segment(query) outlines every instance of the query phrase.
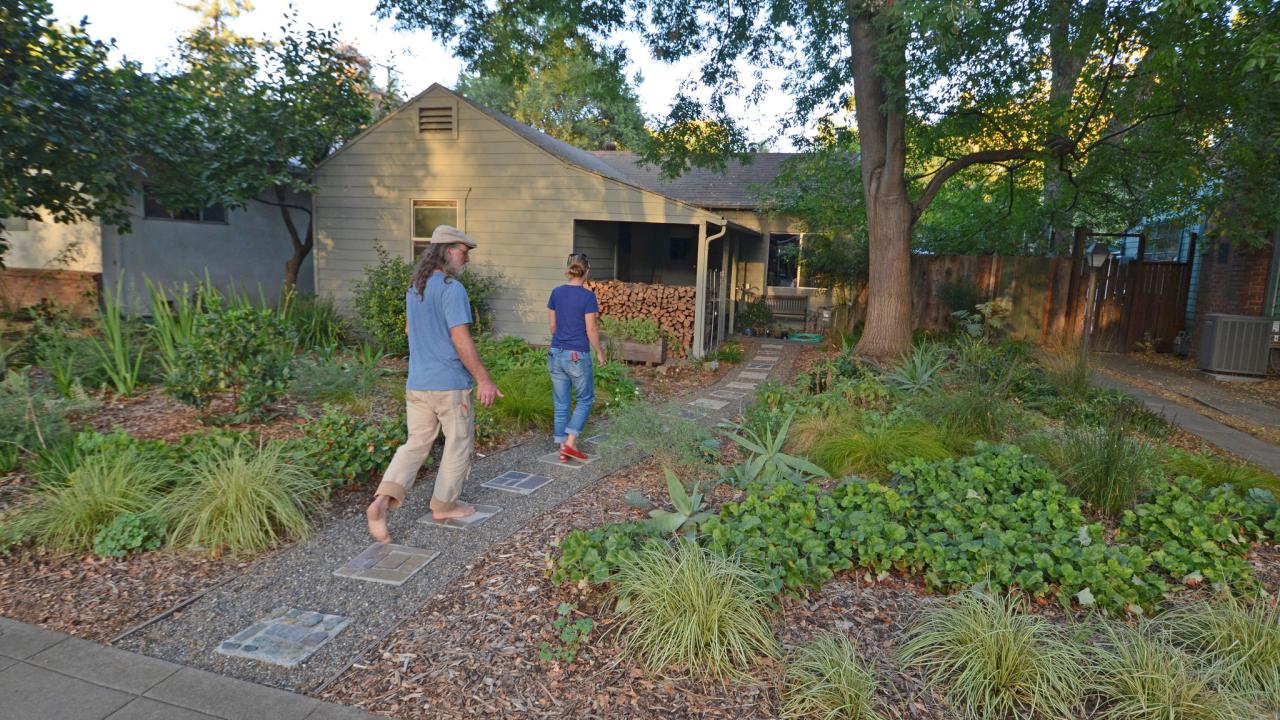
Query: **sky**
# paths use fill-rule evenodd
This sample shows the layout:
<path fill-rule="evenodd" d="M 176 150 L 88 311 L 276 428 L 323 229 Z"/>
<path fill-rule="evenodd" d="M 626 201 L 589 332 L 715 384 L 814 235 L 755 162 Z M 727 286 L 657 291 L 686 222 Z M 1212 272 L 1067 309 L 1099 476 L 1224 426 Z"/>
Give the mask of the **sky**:
<path fill-rule="evenodd" d="M 402 94 L 410 98 L 436 82 L 453 88 L 463 64 L 426 31 L 395 31 L 391 20 L 378 20 L 373 13 L 377 0 L 345 0 L 330 2 L 296 2 L 301 23 L 325 27 L 338 26 L 340 36 L 374 62 L 376 80 L 384 83 L 388 66 L 394 68 Z M 173 0 L 131 0 L 109 3 L 98 0 L 53 0 L 54 10 L 59 20 L 74 24 L 87 16 L 90 34 L 99 40 L 114 39 L 118 53 L 152 70 L 171 55 L 178 36 L 195 25 L 199 17 Z M 633 61 L 629 75 L 640 69 L 643 79 L 638 89 L 642 112 L 652 116 L 665 115 L 683 79 L 697 74 L 700 64 L 695 57 L 673 65 L 653 59 L 636 36 L 626 35 L 619 37 L 627 47 Z M 730 99 L 729 106 L 755 140 L 770 139 L 770 148 L 779 152 L 793 149 L 788 138 L 770 138 L 776 134 L 778 119 L 792 103 L 786 96 L 776 92 L 767 97 L 763 106 L 746 111 L 742 102 Z M 278 36 L 289 4 L 288 0 L 254 0 L 254 9 L 231 22 L 231 29 L 245 37 Z"/>

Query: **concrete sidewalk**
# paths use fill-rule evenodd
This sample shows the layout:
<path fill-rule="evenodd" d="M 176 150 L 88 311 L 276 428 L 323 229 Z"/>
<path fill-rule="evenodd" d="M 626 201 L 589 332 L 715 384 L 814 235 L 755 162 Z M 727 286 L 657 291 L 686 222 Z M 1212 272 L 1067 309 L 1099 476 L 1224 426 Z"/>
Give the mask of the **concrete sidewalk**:
<path fill-rule="evenodd" d="M 260 720 L 363 720 L 377 717 L 361 711 L 163 661 L 82 640 L 0 617 L 0 720 Z"/>

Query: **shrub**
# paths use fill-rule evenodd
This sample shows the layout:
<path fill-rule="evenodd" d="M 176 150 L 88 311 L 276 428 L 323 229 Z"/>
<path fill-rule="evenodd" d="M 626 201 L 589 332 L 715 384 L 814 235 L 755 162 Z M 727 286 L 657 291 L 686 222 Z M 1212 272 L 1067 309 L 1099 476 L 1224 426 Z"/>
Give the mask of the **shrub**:
<path fill-rule="evenodd" d="M 316 476 L 334 485 L 346 485 L 357 484 L 376 479 L 389 465 L 397 447 L 407 440 L 407 428 L 403 417 L 378 420 L 368 420 L 345 413 L 332 406 L 326 406 L 322 415 L 305 426 L 306 439 L 300 450 Z"/>
<path fill-rule="evenodd" d="M 155 550 L 162 546 L 166 531 L 163 520 L 155 513 L 129 513 L 120 513 L 94 537 L 93 552 L 98 556 L 122 558 L 135 552 Z"/>
<path fill-rule="evenodd" d="M 601 318 L 601 331 L 612 341 L 628 341 L 645 344 L 657 342 L 662 335 L 662 329 L 655 319 L 644 317 L 623 317 L 604 315 Z"/>
<path fill-rule="evenodd" d="M 948 605 L 926 610 L 920 620 L 908 630 L 900 652 L 904 668 L 922 670 L 931 685 L 947 686 L 947 700 L 969 718 L 1043 715 L 1047 717 L 1078 717 L 1086 658 L 1082 647 L 1062 630 L 1040 616 L 1020 613 L 1012 601 L 976 591 L 958 594 Z"/>
<path fill-rule="evenodd" d="M 46 320 L 41 319 L 36 322 L 30 336 L 30 343 L 35 363 L 47 372 L 61 395 L 67 399 L 75 396 L 77 387 L 96 387 L 107 378 L 101 374 L 100 361 L 94 340 L 68 321 L 57 319 Z"/>
<path fill-rule="evenodd" d="M 1220 685 L 1240 690 L 1257 698 L 1262 706 L 1273 712 L 1280 710 L 1280 609 L 1273 603 L 1258 601 L 1246 603 L 1227 596 L 1218 602 L 1195 601 L 1178 606 L 1161 615 L 1156 622 L 1159 635 L 1188 653 L 1202 673 L 1214 677 Z"/>
<path fill-rule="evenodd" d="M 305 539 L 311 532 L 305 513 L 326 485 L 301 467 L 289 463 L 278 445 L 272 444 L 252 452 L 239 446 L 209 456 L 208 460 L 192 470 L 192 482 L 178 488 L 166 498 L 161 508 L 170 529 L 169 540 L 176 545 L 202 549 L 215 556 L 221 555 L 224 549 L 237 556 L 265 550 L 287 537 Z"/>
<path fill-rule="evenodd" d="M 682 477 L 694 478 L 707 474 L 710 470 L 708 463 L 719 456 L 719 444 L 701 423 L 683 417 L 658 414 L 658 409 L 645 404 L 637 404 L 620 410 L 614 415 L 604 444 L 613 448 L 633 448 L 641 455 L 653 455 L 656 463 L 671 468 Z"/>
<path fill-rule="evenodd" d="M 122 452 L 101 451 L 87 456 L 60 481 L 42 481 L 31 490 L 29 504 L 20 509 L 13 521 L 24 537 L 32 538 L 38 545 L 53 550 L 74 552 L 90 550 L 96 537 L 121 514 L 142 513 L 153 509 L 160 498 L 160 490 L 172 481 L 172 468 L 156 459 L 130 448 Z"/>
<path fill-rule="evenodd" d="M 614 577 L 614 588 L 618 599 L 617 610 L 623 629 L 622 636 L 626 650 L 651 670 L 669 668 L 696 676 L 741 678 L 763 658 L 776 658 L 779 652 L 766 616 L 770 596 L 761 586 L 761 577 L 730 560 L 682 539 L 674 548 L 652 543 L 641 548 L 633 562 L 621 567 Z"/>
<path fill-rule="evenodd" d="M 1058 471 L 1062 480 L 1080 497 L 1097 510 L 1112 518 L 1118 518 L 1124 510 L 1133 506 L 1140 493 L 1149 487 L 1157 467 L 1157 453 L 1151 445 L 1119 429 L 1103 427 L 1068 428 L 1061 437 L 1047 436 L 1037 449 L 1040 455 Z"/>
<path fill-rule="evenodd" d="M 257 309 L 242 303 L 227 306 L 220 297 L 212 297 L 207 301 L 206 312 L 197 318 L 191 341 L 179 349 L 177 362 L 166 383 L 169 393 L 176 398 L 197 408 L 206 419 L 235 422 L 262 417 L 270 404 L 283 395 L 288 386 L 293 339 L 289 330 L 276 312 L 268 309 Z M 231 392 L 231 412 L 215 418 L 210 416 L 211 405 L 217 394 Z"/>
<path fill-rule="evenodd" d="M 868 415 L 853 431 L 827 438 L 816 443 L 811 450 L 810 459 L 836 477 L 852 474 L 885 475 L 892 464 L 912 458 L 936 460 L 948 457 L 952 454 L 934 427 L 920 421 L 904 422 Z"/>
<path fill-rule="evenodd" d="M 473 264 L 468 264 L 464 268 L 459 280 L 467 290 L 473 316 L 472 330 L 475 335 L 491 331 L 493 324 L 492 299 L 503 285 L 505 278 L 501 272 L 482 270 Z"/>
<path fill-rule="evenodd" d="M 491 375 L 497 377 L 517 368 L 542 368 L 545 372 L 547 352 L 544 348 L 536 348 L 521 338 L 514 336 L 505 336 L 497 339 L 490 335 L 481 335 L 476 341 L 478 353 Z"/>
<path fill-rule="evenodd" d="M 760 298 L 754 301 L 744 304 L 735 315 L 735 324 L 738 330 L 748 329 L 761 330 L 768 328 L 773 324 L 774 320 L 773 314 L 764 298 Z"/>
<path fill-rule="evenodd" d="M 878 683 L 873 673 L 860 658 L 860 653 L 844 634 L 825 634 L 794 652 L 786 663 L 783 694 L 785 700 L 782 712 L 783 718 L 838 718 L 850 720 L 880 720 L 884 716 L 877 711 L 876 695 Z"/>
<path fill-rule="evenodd" d="M 392 257 L 379 243 L 376 247 L 378 261 L 374 266 L 365 266 L 365 276 L 354 284 L 353 307 L 361 327 L 389 352 L 404 355 L 409 351 L 405 332 L 406 322 L 406 296 L 414 267 L 400 256 Z"/>
<path fill-rule="evenodd" d="M 359 406 L 361 400 L 374 393 L 382 376 L 381 371 L 375 367 L 370 368 L 362 364 L 300 356 L 294 360 L 290 394 L 300 401 L 327 404 L 341 404 L 351 409 Z"/>
<path fill-rule="evenodd" d="M 967 450 L 975 440 L 997 441 L 1006 438 L 1012 428 L 1025 427 L 1024 415 L 1009 401 L 1003 392 L 986 385 L 975 385 L 959 390 L 934 394 L 915 398 L 912 406 L 922 419 L 933 422 L 941 430 L 944 437 L 951 438 L 962 446 L 955 449 Z"/>
<path fill-rule="evenodd" d="M 582 584 L 607 582 L 623 567 L 634 562 L 637 550 L 644 542 L 660 542 L 653 539 L 654 529 L 648 522 L 611 523 L 587 531 L 573 530 L 560 542 L 560 555 L 550 566 L 551 581 L 556 584 L 568 582 Z"/>
<path fill-rule="evenodd" d="M 716 357 L 718 361 L 734 364 L 741 362 L 744 356 L 744 349 L 741 343 L 734 340 L 729 340 L 721 343 L 717 351 Z"/>
<path fill-rule="evenodd" d="M 307 294 L 290 293 L 284 298 L 279 311 L 285 324 L 290 330 L 299 349 L 308 350 L 338 346 L 342 343 L 346 335 L 345 320 L 330 298 Z"/>
<path fill-rule="evenodd" d="M 59 446 L 73 434 L 67 416 L 92 408 L 96 403 L 79 393 L 74 393 L 71 399 L 62 398 L 32 380 L 29 369 L 8 371 L 0 385 L 0 474 L 12 471 L 24 453 L 35 453 L 43 448 Z"/>
<path fill-rule="evenodd" d="M 1094 666 L 1089 690 L 1100 702 L 1098 717 L 1108 720 L 1245 720 L 1259 717 L 1257 707 L 1231 692 L 1215 690 L 1209 679 L 1195 672 L 1191 659 L 1175 648 L 1140 631 L 1108 624 L 1107 629 L 1109 648 L 1093 652 Z"/>

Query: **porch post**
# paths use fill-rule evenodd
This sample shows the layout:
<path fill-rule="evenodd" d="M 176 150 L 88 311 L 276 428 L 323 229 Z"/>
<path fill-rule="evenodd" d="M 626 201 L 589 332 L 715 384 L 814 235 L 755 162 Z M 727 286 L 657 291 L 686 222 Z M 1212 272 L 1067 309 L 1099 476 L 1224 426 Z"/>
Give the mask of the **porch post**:
<path fill-rule="evenodd" d="M 704 339 L 704 332 L 706 320 L 705 311 L 706 275 L 709 251 L 707 238 L 706 221 L 701 221 L 698 225 L 698 241 L 696 267 L 694 328 L 691 353 L 694 358 L 701 358 L 705 354 Z"/>
<path fill-rule="evenodd" d="M 732 240 L 731 263 L 726 272 L 727 304 L 725 313 L 726 317 L 726 336 L 734 327 L 736 310 L 738 279 L 738 267 L 741 251 L 741 239 L 735 236 Z"/>
<path fill-rule="evenodd" d="M 729 301 L 728 300 L 731 274 L 729 263 L 731 255 L 730 250 L 730 244 L 732 240 L 727 230 L 721 238 L 722 248 L 720 267 L 720 281 L 718 291 L 719 311 L 717 319 L 717 332 L 716 337 L 722 342 L 726 336 L 726 326 Z"/>

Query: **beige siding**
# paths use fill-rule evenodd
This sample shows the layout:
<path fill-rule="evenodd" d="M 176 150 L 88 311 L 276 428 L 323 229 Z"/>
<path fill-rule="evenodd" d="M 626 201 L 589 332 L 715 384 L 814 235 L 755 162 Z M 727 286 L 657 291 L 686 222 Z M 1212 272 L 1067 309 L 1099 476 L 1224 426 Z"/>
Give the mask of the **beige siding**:
<path fill-rule="evenodd" d="M 349 305 L 354 283 L 363 277 L 363 267 L 377 262 L 376 243 L 407 260 L 411 257 L 412 201 L 416 199 L 457 200 L 460 226 L 479 243 L 471 258 L 478 270 L 504 274 L 504 288 L 494 300 L 496 331 L 542 343 L 548 341 L 544 310 L 547 294 L 563 280 L 564 259 L 574 246 L 574 220 L 692 224 L 715 216 L 566 164 L 464 102 L 458 102 L 457 139 L 425 139 L 417 133 L 417 102 L 412 103 L 322 166 L 316 202 L 316 286 L 319 293 L 333 297 L 342 306 Z M 450 95 L 439 88 L 423 97 Z"/>

